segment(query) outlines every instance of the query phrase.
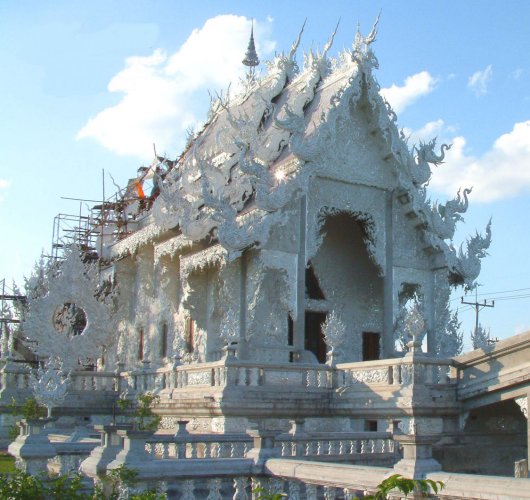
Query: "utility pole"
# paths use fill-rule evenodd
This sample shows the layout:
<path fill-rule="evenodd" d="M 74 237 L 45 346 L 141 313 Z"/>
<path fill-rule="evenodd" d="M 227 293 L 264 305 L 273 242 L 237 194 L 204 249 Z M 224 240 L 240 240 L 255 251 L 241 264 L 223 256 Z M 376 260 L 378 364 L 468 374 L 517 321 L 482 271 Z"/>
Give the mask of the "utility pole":
<path fill-rule="evenodd" d="M 461 304 L 469 305 L 473 307 L 475 310 L 476 321 L 475 322 L 475 335 L 477 331 L 479 324 L 479 311 L 486 307 L 494 308 L 495 304 L 493 299 L 489 304 L 486 299 L 481 303 L 478 302 L 477 292 L 477 288 L 475 288 L 475 302 L 468 302 L 464 301 L 464 297 L 461 297 Z"/>

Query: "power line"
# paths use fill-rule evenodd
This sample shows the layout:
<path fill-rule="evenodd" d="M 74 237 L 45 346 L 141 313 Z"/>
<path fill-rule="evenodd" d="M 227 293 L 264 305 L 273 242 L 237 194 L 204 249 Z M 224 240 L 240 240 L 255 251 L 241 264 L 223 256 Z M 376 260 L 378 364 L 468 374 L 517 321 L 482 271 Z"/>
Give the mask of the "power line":
<path fill-rule="evenodd" d="M 486 293 L 486 292 L 478 294 L 479 293 L 475 294 L 475 297 L 480 296 L 488 296 L 501 294 L 506 293 L 510 293 L 514 292 L 530 290 L 530 288 L 519 288 L 521 289 L 506 290 L 502 291 L 490 292 Z M 455 298 L 451 299 L 451 301 L 459 300 L 459 296 Z"/>
<path fill-rule="evenodd" d="M 503 297 L 499 297 L 494 300 L 500 301 L 507 300 L 515 300 L 519 299 L 530 298 L 530 294 L 527 294 L 523 295 L 519 295 Z"/>
<path fill-rule="evenodd" d="M 512 295 L 501 297 L 495 297 L 494 300 L 495 301 L 517 300 L 520 299 L 530 298 L 530 294 L 521 294 L 517 295 Z M 457 310 L 462 310 L 462 308 L 457 308 Z M 461 300 L 463 299 L 461 296 Z"/>
<path fill-rule="evenodd" d="M 495 306 L 495 302 L 491 300 L 491 304 L 488 304 L 486 299 L 481 303 L 478 302 L 478 296 L 476 288 L 475 290 L 475 302 L 468 302 L 464 301 L 464 297 L 461 297 L 461 303 L 468 305 L 474 308 L 475 310 L 476 321 L 475 322 L 475 335 L 478 330 L 479 326 L 479 311 L 487 307 L 493 308 Z"/>

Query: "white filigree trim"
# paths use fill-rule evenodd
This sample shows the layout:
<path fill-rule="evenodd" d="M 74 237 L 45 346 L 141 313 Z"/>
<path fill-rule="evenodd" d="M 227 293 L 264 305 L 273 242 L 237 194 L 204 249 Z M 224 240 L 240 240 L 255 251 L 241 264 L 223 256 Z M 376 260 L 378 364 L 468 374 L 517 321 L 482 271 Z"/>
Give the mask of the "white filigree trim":
<path fill-rule="evenodd" d="M 110 255 L 111 259 L 117 259 L 128 255 L 132 255 L 142 246 L 156 239 L 161 234 L 162 229 L 154 224 L 150 224 L 114 244 L 110 249 Z"/>
<path fill-rule="evenodd" d="M 180 263 L 180 274 L 182 280 L 186 279 L 189 274 L 195 271 L 204 269 L 209 266 L 226 262 L 227 252 L 220 244 L 216 244 L 201 251 L 181 258 Z"/>
<path fill-rule="evenodd" d="M 172 257 L 184 250 L 192 247 L 194 243 L 192 240 L 183 235 L 178 235 L 162 243 L 155 245 L 154 250 L 154 255 L 155 265 L 163 256 L 168 256 Z"/>

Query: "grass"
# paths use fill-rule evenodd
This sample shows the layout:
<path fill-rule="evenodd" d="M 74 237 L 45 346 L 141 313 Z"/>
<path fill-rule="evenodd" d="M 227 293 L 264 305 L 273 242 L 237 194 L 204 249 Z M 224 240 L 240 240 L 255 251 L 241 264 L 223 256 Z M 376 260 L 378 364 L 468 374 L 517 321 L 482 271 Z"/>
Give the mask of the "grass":
<path fill-rule="evenodd" d="M 0 452 L 0 474 L 11 473 L 15 471 L 15 461 L 14 457 L 3 452 Z"/>

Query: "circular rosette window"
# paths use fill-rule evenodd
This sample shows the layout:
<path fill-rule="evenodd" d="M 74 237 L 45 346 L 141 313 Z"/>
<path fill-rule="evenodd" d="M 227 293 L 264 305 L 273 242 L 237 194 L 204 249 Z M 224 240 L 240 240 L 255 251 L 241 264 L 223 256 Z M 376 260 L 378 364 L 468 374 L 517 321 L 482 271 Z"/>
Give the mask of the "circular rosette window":
<path fill-rule="evenodd" d="M 57 356 L 63 361 L 63 369 L 74 369 L 79 367 L 78 359 L 98 357 L 102 347 L 111 345 L 114 340 L 114 322 L 111 310 L 107 304 L 98 300 L 95 291 L 99 285 L 97 275 L 87 275 L 87 268 L 79 257 L 78 252 L 71 252 L 61 264 L 59 276 L 49 280 L 47 295 L 28 299 L 29 306 L 23 325 L 25 336 L 33 341 L 34 350 L 41 357 Z"/>
<path fill-rule="evenodd" d="M 56 309 L 53 315 L 53 325 L 56 331 L 70 338 L 83 334 L 87 325 L 87 316 L 84 310 L 76 304 L 71 302 L 67 302 L 57 308 Z"/>

